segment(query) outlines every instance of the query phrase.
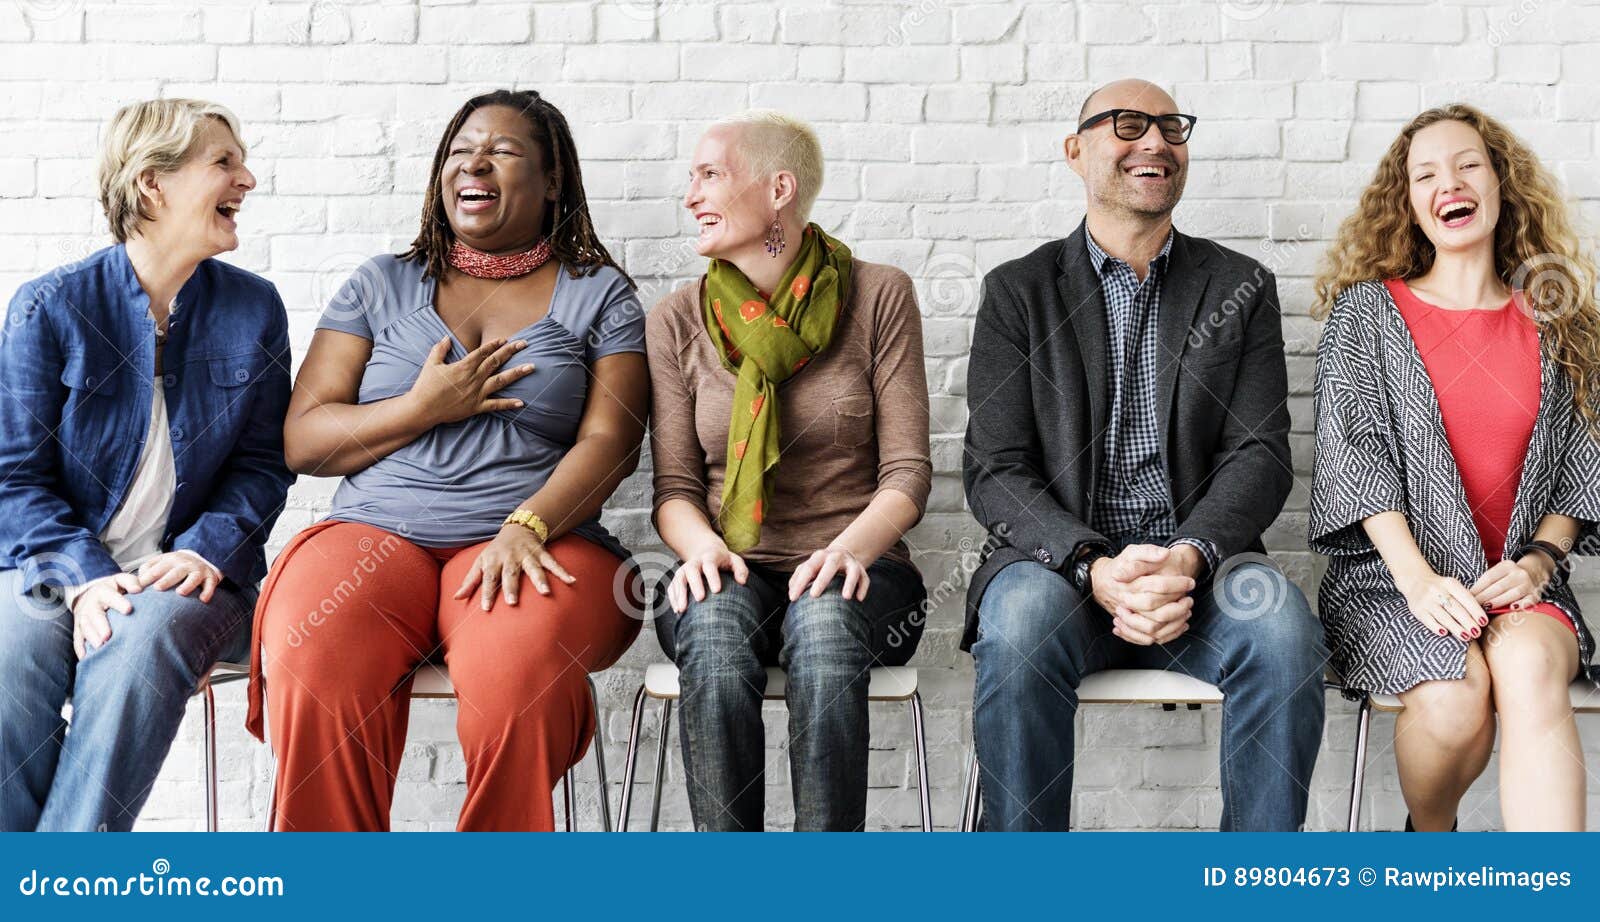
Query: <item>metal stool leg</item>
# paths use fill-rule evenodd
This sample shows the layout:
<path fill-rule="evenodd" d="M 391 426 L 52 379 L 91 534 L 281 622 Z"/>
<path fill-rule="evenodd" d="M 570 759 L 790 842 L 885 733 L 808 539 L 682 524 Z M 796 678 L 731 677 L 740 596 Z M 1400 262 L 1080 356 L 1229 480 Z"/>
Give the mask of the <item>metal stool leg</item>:
<path fill-rule="evenodd" d="M 673 703 L 672 699 L 664 699 L 662 703 L 660 733 L 658 739 L 656 772 L 652 798 L 652 807 L 650 828 L 652 832 L 658 830 L 668 746 L 668 741 Z"/>
<path fill-rule="evenodd" d="M 268 773 L 267 777 L 269 797 L 262 832 L 275 832 L 274 826 L 276 803 L 276 788 L 277 758 L 272 746 L 271 724 L 267 719 L 265 700 L 263 702 L 263 741 L 267 747 L 269 756 Z"/>
<path fill-rule="evenodd" d="M 570 832 L 575 831 L 575 816 L 576 812 L 574 786 L 573 770 L 569 769 L 564 775 L 562 782 L 565 818 L 565 831 Z"/>
<path fill-rule="evenodd" d="M 914 735 L 914 744 L 919 780 L 919 795 L 922 831 L 931 832 L 933 828 L 931 812 L 931 797 L 929 787 L 924 716 L 920 693 L 914 691 L 910 699 L 910 704 Z"/>
<path fill-rule="evenodd" d="M 209 833 L 218 831 L 217 753 L 216 736 L 216 721 L 214 693 L 211 683 L 207 681 L 203 690 L 204 714 L 204 726 L 203 730 L 205 751 L 204 779 L 206 792 L 206 829 Z"/>
<path fill-rule="evenodd" d="M 976 832 L 978 815 L 980 807 L 979 774 L 980 770 L 974 745 L 969 762 L 962 817 L 960 829 L 964 832 Z"/>
<path fill-rule="evenodd" d="M 595 713 L 596 731 L 593 743 L 599 796 L 599 807 L 602 830 L 608 832 L 613 831 L 604 745 L 604 729 L 598 693 L 592 676 L 588 678 Z"/>
<path fill-rule="evenodd" d="M 263 832 L 273 832 L 276 802 L 276 779 L 277 761 L 274 754 L 270 761 L 268 771 L 269 799 L 265 816 Z"/>
<path fill-rule="evenodd" d="M 641 684 L 634 702 L 627 748 L 625 756 L 624 778 L 620 796 L 617 828 L 625 833 L 628 829 L 628 825 L 636 766 L 646 693 L 645 687 Z"/>
<path fill-rule="evenodd" d="M 1364 695 L 1360 701 L 1356 744 L 1353 768 L 1349 817 L 1347 832 L 1357 832 L 1363 795 L 1364 775 L 1366 764 L 1366 752 L 1372 705 L 1370 696 Z"/>

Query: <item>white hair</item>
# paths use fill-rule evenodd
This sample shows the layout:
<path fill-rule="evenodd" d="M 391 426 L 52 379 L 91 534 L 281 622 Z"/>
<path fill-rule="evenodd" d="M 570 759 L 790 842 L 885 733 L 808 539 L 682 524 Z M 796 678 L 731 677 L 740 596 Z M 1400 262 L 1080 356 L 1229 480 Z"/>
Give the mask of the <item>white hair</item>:
<path fill-rule="evenodd" d="M 765 109 L 752 109 L 718 121 L 713 127 L 739 128 L 737 145 L 742 155 L 741 163 L 762 176 L 784 171 L 791 173 L 796 181 L 795 204 L 798 216 L 802 222 L 809 220 L 810 211 L 820 191 L 824 176 L 823 152 L 816 133 L 806 122 L 775 110 Z"/>

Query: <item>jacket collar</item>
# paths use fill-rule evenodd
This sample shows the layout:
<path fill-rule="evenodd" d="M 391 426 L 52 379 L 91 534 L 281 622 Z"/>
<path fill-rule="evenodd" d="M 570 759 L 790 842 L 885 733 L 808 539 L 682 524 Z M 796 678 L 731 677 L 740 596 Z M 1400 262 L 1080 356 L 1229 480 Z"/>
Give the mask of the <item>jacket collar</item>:
<path fill-rule="evenodd" d="M 1085 384 L 1089 398 L 1091 429 L 1095 434 L 1095 466 L 1098 470 L 1101 458 L 1098 434 L 1104 432 L 1110 412 L 1109 361 L 1109 329 L 1100 277 L 1091 257 L 1086 221 L 1082 221 L 1062 243 L 1058 257 L 1058 289 L 1089 379 Z M 1214 245 L 1179 232 L 1174 228 L 1165 252 L 1158 317 L 1158 349 L 1157 409 L 1162 453 L 1166 458 L 1168 429 L 1176 383 L 1183 355 L 1211 275 L 1208 265 Z"/>

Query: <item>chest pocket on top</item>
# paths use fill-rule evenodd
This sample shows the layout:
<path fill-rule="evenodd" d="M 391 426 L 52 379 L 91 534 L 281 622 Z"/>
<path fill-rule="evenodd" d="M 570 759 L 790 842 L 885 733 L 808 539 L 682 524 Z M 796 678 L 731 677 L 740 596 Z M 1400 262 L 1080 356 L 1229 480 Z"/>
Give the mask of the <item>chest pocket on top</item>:
<path fill-rule="evenodd" d="M 832 404 L 834 415 L 834 446 L 844 448 L 855 448 L 867 444 L 874 435 L 874 413 L 873 396 L 864 393 L 843 396 L 833 399 Z"/>

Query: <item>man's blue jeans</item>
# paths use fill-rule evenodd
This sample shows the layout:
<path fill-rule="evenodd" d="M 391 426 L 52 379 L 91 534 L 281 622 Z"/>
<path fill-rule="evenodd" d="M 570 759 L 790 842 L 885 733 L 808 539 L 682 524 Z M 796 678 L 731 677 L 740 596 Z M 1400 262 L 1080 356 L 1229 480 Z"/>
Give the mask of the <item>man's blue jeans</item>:
<path fill-rule="evenodd" d="M 1221 563 L 1216 581 L 1198 586 L 1189 631 L 1163 646 L 1138 646 L 1112 635 L 1112 617 L 1090 599 L 1083 599 L 1062 575 L 1029 560 L 1005 566 L 987 587 L 979 607 L 979 636 L 972 649 L 976 667 L 974 730 L 980 773 L 984 828 L 992 830 L 1066 830 L 1069 824 L 1077 689 L 1084 676 L 1109 668 L 1150 668 L 1177 671 L 1219 686 L 1224 693 L 1221 751 L 1222 830 L 1294 831 L 1304 823 L 1311 777 L 1323 731 L 1325 697 L 1322 674 L 1327 658 L 1321 627 L 1302 594 L 1280 571 L 1264 562 L 1234 560 Z"/>
<path fill-rule="evenodd" d="M 147 799 L 185 713 L 186 703 L 216 662 L 247 657 L 256 590 L 218 589 L 209 603 L 200 602 L 198 591 L 187 597 L 153 588 L 128 596 L 133 613 L 107 612 L 113 636 L 80 662 L 72 647 L 72 614 L 56 600 L 19 595 L 19 570 L 0 571 L 0 830 L 129 830 Z M 71 729 L 62 717 L 63 704 L 72 702 Z"/>
<path fill-rule="evenodd" d="M 919 572 L 907 564 L 881 558 L 869 567 L 870 587 L 866 602 L 843 599 L 841 576 L 818 598 L 786 599 L 789 573 L 755 565 L 742 587 L 724 570 L 721 591 L 690 605 L 680 616 L 663 603 L 656 613 L 656 629 L 664 651 L 679 665 L 682 751 L 692 817 L 698 830 L 761 831 L 764 823 L 765 749 L 761 713 L 766 665 L 780 665 L 786 671 L 790 766 L 797 831 L 849 831 L 862 829 L 866 818 L 869 734 L 868 703 L 869 669 L 906 664 L 923 634 L 925 590 Z"/>

